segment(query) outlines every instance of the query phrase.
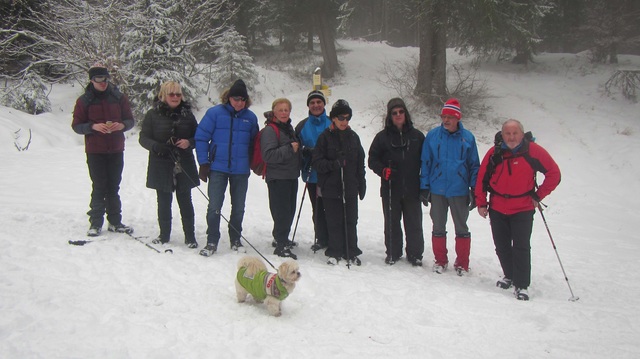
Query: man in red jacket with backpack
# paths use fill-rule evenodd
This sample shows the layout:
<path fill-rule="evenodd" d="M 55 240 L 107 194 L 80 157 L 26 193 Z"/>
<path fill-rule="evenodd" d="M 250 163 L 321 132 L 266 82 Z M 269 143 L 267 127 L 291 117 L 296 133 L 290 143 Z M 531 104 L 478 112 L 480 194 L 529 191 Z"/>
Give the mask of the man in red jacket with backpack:
<path fill-rule="evenodd" d="M 518 120 L 510 119 L 503 124 L 502 131 L 497 134 L 495 146 L 489 149 L 480 166 L 475 189 L 476 202 L 480 216 L 484 218 L 489 216 L 496 252 L 505 277 L 497 281 L 496 286 L 505 289 L 515 286 L 514 294 L 518 300 L 529 300 L 528 290 L 531 268 L 530 241 L 533 224 L 533 215 L 540 202 L 556 188 L 561 178 L 559 167 L 547 151 L 533 141 L 532 137 L 525 135 L 523 126 Z M 544 174 L 544 181 L 539 187 L 536 183 L 535 176 L 538 171 Z M 487 191 L 491 194 L 487 203 Z"/>

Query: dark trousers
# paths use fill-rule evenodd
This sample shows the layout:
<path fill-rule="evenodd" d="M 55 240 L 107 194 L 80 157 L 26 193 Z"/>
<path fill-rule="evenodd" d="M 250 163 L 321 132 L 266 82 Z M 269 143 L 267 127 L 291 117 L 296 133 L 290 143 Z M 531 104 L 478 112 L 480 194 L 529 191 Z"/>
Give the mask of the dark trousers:
<path fill-rule="evenodd" d="M 531 261 L 530 246 L 530 239 L 532 231 L 534 211 L 526 211 L 510 215 L 506 215 L 490 209 L 489 215 L 492 233 L 497 255 L 503 270 L 504 276 L 513 280 L 513 285 L 518 288 L 527 288 L 530 284 Z"/>
<path fill-rule="evenodd" d="M 189 242 L 195 240 L 195 226 L 194 219 L 195 215 L 194 208 L 192 203 L 191 190 L 189 189 L 184 191 L 178 191 L 175 193 L 180 211 L 181 219 L 185 236 L 185 241 Z M 158 221 L 160 229 L 160 237 L 164 240 L 169 240 L 171 231 L 172 213 L 172 208 L 173 192 L 165 192 L 157 190 L 157 209 Z"/>
<path fill-rule="evenodd" d="M 357 229 L 358 211 L 358 198 L 356 196 L 346 198 L 346 204 L 343 203 L 341 198 L 323 198 L 329 236 L 328 247 L 325 252 L 326 256 L 346 259 L 361 255 L 362 251 L 358 247 Z M 346 230 L 347 238 L 345 238 L 345 206 L 346 208 Z M 346 243 L 348 243 L 348 252 L 347 249 Z"/>
<path fill-rule="evenodd" d="M 423 259 L 424 243 L 422 220 L 423 215 L 422 213 L 421 202 L 417 196 L 413 197 L 408 196 L 403 198 L 399 196 L 394 197 L 392 193 L 391 204 L 391 209 L 389 209 L 389 193 L 382 193 L 382 201 L 384 217 L 384 223 L 386 254 L 395 260 L 401 257 L 403 252 L 403 230 L 401 224 L 402 220 L 406 234 L 406 254 L 409 259 Z"/>
<path fill-rule="evenodd" d="M 314 225 L 315 237 L 317 243 L 323 246 L 327 246 L 329 237 L 326 218 L 324 205 L 323 198 L 317 195 L 317 183 L 308 183 L 306 184 L 309 196 L 309 199 L 312 205 L 312 217 Z"/>
<path fill-rule="evenodd" d="M 276 179 L 267 181 L 269 197 L 269 206 L 274 224 L 272 234 L 277 243 L 278 247 L 285 247 L 288 241 L 288 238 L 296 211 L 296 200 L 298 185 L 298 179 Z"/>
<path fill-rule="evenodd" d="M 87 153 L 87 163 L 90 177 L 92 181 L 92 189 L 90 205 L 90 209 L 87 213 L 92 227 L 102 227 L 104 223 L 104 216 L 106 212 L 108 222 L 112 224 L 120 224 L 122 220 L 121 211 L 121 202 L 119 192 L 122 174 L 124 166 L 124 154 L 121 152 L 110 154 L 101 154 Z"/>

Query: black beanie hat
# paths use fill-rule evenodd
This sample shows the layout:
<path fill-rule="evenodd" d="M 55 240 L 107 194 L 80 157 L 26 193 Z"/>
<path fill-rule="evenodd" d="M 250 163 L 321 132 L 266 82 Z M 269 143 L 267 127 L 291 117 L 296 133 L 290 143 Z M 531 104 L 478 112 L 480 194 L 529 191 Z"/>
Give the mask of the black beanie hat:
<path fill-rule="evenodd" d="M 330 112 L 330 118 L 333 118 L 339 116 L 339 115 L 348 114 L 351 119 L 352 115 L 352 110 L 349 105 L 347 101 L 343 99 L 339 99 L 334 103 Z"/>
<path fill-rule="evenodd" d="M 231 86 L 231 87 L 228 93 L 228 97 L 232 97 L 239 96 L 243 97 L 248 100 L 248 95 L 247 88 L 243 80 L 239 79 Z"/>
<path fill-rule="evenodd" d="M 105 67 L 98 65 L 94 65 L 96 66 L 91 67 L 88 72 L 90 81 L 91 80 L 96 76 L 103 76 L 110 77 L 110 75 L 106 67 Z"/>
<path fill-rule="evenodd" d="M 324 95 L 325 94 L 318 90 L 313 90 L 308 94 L 307 101 L 307 106 L 308 106 L 311 100 L 315 98 L 320 99 L 324 104 L 326 107 L 326 99 Z"/>

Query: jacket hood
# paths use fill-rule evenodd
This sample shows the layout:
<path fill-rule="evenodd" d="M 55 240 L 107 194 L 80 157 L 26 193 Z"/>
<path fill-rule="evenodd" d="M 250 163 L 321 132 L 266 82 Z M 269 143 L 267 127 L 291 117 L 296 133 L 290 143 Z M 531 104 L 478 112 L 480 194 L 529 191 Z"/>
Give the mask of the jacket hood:
<path fill-rule="evenodd" d="M 391 114 L 395 108 L 402 108 L 405 112 L 405 123 L 403 127 L 403 132 L 413 127 L 413 124 L 408 110 L 405 104 L 402 100 L 398 98 L 393 98 L 395 99 L 390 100 L 387 107 L 387 112 L 385 120 L 385 128 L 390 129 L 395 127 L 392 121 L 392 116 Z"/>

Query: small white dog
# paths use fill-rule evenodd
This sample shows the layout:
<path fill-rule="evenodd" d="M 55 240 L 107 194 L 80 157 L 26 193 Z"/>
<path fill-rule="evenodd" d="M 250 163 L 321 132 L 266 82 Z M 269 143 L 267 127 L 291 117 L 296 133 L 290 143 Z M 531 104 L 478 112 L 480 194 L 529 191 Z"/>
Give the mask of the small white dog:
<path fill-rule="evenodd" d="M 298 263 L 293 260 L 286 261 L 279 266 L 277 273 L 269 273 L 265 265 L 259 258 L 250 256 L 243 256 L 238 263 L 238 271 L 236 277 L 235 284 L 238 303 L 245 302 L 248 294 L 251 294 L 255 301 L 259 303 L 266 301 L 267 308 L 270 314 L 276 316 L 281 316 L 281 308 L 280 304 L 288 295 L 292 293 L 298 280 L 301 276 Z"/>

